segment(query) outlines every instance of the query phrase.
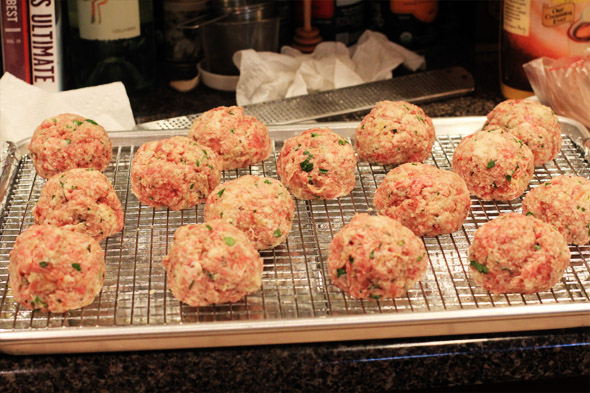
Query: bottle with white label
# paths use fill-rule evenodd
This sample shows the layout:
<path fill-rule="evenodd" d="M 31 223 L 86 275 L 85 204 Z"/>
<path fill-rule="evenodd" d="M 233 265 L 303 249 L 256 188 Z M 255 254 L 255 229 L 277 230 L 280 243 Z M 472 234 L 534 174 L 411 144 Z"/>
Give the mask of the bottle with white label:
<path fill-rule="evenodd" d="M 524 98 L 534 94 L 522 66 L 532 60 L 542 57 L 547 57 L 555 59 L 581 54 L 590 47 L 590 1 L 586 0 L 503 0 L 500 44 L 500 82 L 502 94 L 507 98 Z"/>
<path fill-rule="evenodd" d="M 91 86 L 122 80 L 128 91 L 135 91 L 151 86 L 156 79 L 156 56 L 155 27 L 152 0 L 68 0 L 69 45 L 66 45 L 68 70 L 72 88 Z"/>

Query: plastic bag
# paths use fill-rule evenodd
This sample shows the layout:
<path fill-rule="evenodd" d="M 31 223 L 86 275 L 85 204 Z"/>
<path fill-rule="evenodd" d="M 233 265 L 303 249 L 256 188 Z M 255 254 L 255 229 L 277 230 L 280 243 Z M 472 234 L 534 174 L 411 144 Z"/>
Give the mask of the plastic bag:
<path fill-rule="evenodd" d="M 535 94 L 541 103 L 549 106 L 558 114 L 578 121 L 590 128 L 590 50 L 586 50 L 583 54 L 565 58 L 555 59 L 544 57 L 538 58 L 523 65 L 523 67 Z"/>

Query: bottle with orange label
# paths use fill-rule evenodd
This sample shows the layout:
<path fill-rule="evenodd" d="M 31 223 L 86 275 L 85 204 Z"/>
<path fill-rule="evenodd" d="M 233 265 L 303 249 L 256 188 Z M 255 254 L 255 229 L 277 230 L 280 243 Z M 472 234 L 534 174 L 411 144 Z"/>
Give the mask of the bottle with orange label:
<path fill-rule="evenodd" d="M 533 95 L 532 90 L 522 66 L 529 61 L 541 57 L 549 57 L 555 59 L 566 57 L 581 53 L 590 47 L 590 1 L 572 0 L 503 0 L 502 9 L 500 47 L 500 84 L 503 95 L 507 98 L 523 98 Z"/>
<path fill-rule="evenodd" d="M 437 34 L 436 27 L 434 22 L 438 14 L 438 0 L 390 0 L 382 3 L 384 8 L 383 13 L 385 21 L 385 32 L 391 40 L 399 43 L 409 48 L 416 49 L 423 48 L 431 44 L 435 41 Z"/>
<path fill-rule="evenodd" d="M 337 41 L 349 45 L 356 43 L 365 28 L 365 2 L 362 0 L 312 0 L 312 24 L 318 28 L 321 36 L 324 41 Z"/>

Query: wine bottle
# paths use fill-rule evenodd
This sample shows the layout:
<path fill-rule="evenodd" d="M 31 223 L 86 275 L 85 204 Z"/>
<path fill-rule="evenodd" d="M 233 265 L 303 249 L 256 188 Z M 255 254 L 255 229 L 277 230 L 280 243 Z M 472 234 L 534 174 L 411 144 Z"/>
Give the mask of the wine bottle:
<path fill-rule="evenodd" d="M 67 65 L 72 88 L 92 86 L 121 80 L 129 91 L 140 90 L 153 85 L 156 77 L 156 54 L 155 27 L 152 0 L 68 0 L 69 43 L 66 47 Z"/>

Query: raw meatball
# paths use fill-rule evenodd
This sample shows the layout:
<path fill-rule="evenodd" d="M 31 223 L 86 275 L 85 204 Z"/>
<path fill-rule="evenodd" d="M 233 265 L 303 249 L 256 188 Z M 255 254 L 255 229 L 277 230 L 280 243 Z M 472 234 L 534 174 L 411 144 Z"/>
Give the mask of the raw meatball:
<path fill-rule="evenodd" d="M 223 158 L 223 169 L 228 170 L 246 167 L 260 162 L 268 158 L 272 150 L 272 146 L 267 127 L 260 121 L 253 116 L 245 115 L 243 108 L 236 106 L 220 106 L 202 114 L 194 120 L 188 136 L 201 144 L 207 146 Z"/>
<path fill-rule="evenodd" d="M 141 202 L 152 207 L 167 207 L 171 210 L 180 210 L 193 207 L 198 203 L 202 203 L 213 189 L 220 183 L 222 162 L 220 158 L 209 148 L 201 145 L 186 137 L 178 136 L 168 139 L 148 142 L 139 147 L 135 155 L 131 170 L 131 181 L 132 191 Z"/>
<path fill-rule="evenodd" d="M 272 248 L 283 242 L 290 232 L 294 215 L 295 204 L 288 190 L 283 186 L 281 182 L 275 179 L 250 175 L 246 175 L 220 185 L 210 193 L 207 199 L 204 210 L 205 221 L 221 218 L 243 231 L 253 244 L 257 250 Z"/>
<path fill-rule="evenodd" d="M 230 302 L 236 302 L 246 295 L 256 291 L 261 287 L 262 279 L 263 262 L 257 251 L 244 233 L 224 220 L 216 219 L 203 224 L 192 224 L 183 226 L 177 229 L 169 255 L 163 256 L 163 263 L 168 275 L 168 286 L 175 298 L 183 302 L 195 307 Z"/>
<path fill-rule="evenodd" d="M 39 311 L 60 313 L 83 307 L 91 303 L 102 288 L 106 269 L 103 252 L 98 242 L 88 235 L 70 231 L 51 225 L 33 225 L 20 234 L 17 238 L 13 249 L 10 253 L 9 273 L 12 292 L 15 300 L 23 306 L 30 309 L 39 309 Z"/>
<path fill-rule="evenodd" d="M 524 193 L 533 175 L 534 168 L 533 155 L 529 148 L 521 141 L 512 135 L 500 129 L 490 129 L 486 131 L 480 131 L 463 138 L 456 148 L 453 157 L 452 167 L 454 172 L 458 173 L 465 181 L 470 192 L 480 198 L 486 200 L 496 200 L 507 201 L 518 197 Z"/>
<path fill-rule="evenodd" d="M 54 117 L 45 119 L 36 129 L 28 146 L 34 166 L 39 176 L 48 178 L 56 174 L 72 168 L 91 168 L 102 171 L 107 168 L 112 157 L 112 143 L 105 129 L 94 121 L 75 114 L 61 114 Z"/>
<path fill-rule="evenodd" d="M 456 173 L 439 169 L 429 165 L 418 163 L 407 163 L 390 170 L 375 192 L 374 205 L 379 215 L 385 215 L 396 220 L 413 231 L 418 236 L 434 236 L 454 232 L 461 227 L 469 212 L 471 202 L 469 192 L 463 179 Z"/>
<path fill-rule="evenodd" d="M 432 121 L 420 107 L 404 101 L 380 101 L 376 105 L 369 114 L 365 117 L 356 130 L 355 145 L 359 160 L 374 163 L 395 165 L 408 162 L 421 162 L 430 156 L 435 138 L 435 130 Z"/>
<path fill-rule="evenodd" d="M 353 148 L 348 141 L 328 128 L 311 128 L 296 136 L 286 140 L 277 160 L 277 172 L 283 183 L 296 198 L 305 200 L 312 199 L 334 199 L 349 194 L 355 186 L 355 174 L 356 160 Z"/>
<path fill-rule="evenodd" d="M 101 173 L 93 169 L 71 169 L 62 173 L 52 176 L 42 188 L 41 194 L 33 211 L 34 220 L 36 224 L 46 224 L 58 226 L 68 230 L 88 234 L 96 240 L 100 241 L 119 232 L 123 228 L 124 216 L 121 204 L 110 181 Z"/>
<path fill-rule="evenodd" d="M 531 190 L 523 199 L 522 208 L 523 214 L 531 215 L 554 226 L 564 237 L 568 243 L 579 245 L 587 244 L 590 240 L 590 180 L 582 177 L 569 175 L 556 177 L 549 181 Z"/>
<path fill-rule="evenodd" d="M 531 293 L 548 290 L 556 284 L 561 278 L 570 261 L 570 253 L 565 239 L 554 227 L 535 218 L 517 213 L 510 213 L 488 222 L 481 226 L 476 232 L 472 243 L 468 251 L 470 263 L 470 272 L 474 281 L 485 289 L 494 294 L 511 293 Z"/>
<path fill-rule="evenodd" d="M 495 128 L 501 127 L 524 142 L 531 150 L 534 156 L 534 165 L 540 165 L 549 162 L 557 156 L 560 150 L 562 141 L 561 130 L 557 115 L 550 108 L 536 101 L 515 99 L 509 99 L 498 104 L 487 116 L 487 121 L 483 128 L 486 129 L 490 127 Z"/>
<path fill-rule="evenodd" d="M 427 254 L 422 240 L 397 221 L 385 216 L 372 216 L 362 213 L 354 216 L 352 220 L 337 233 L 330 245 L 330 250 L 327 264 L 330 278 L 335 285 L 342 290 L 357 298 L 365 298 L 369 297 L 375 299 L 400 297 L 419 280 L 423 277 L 427 267 Z"/>

